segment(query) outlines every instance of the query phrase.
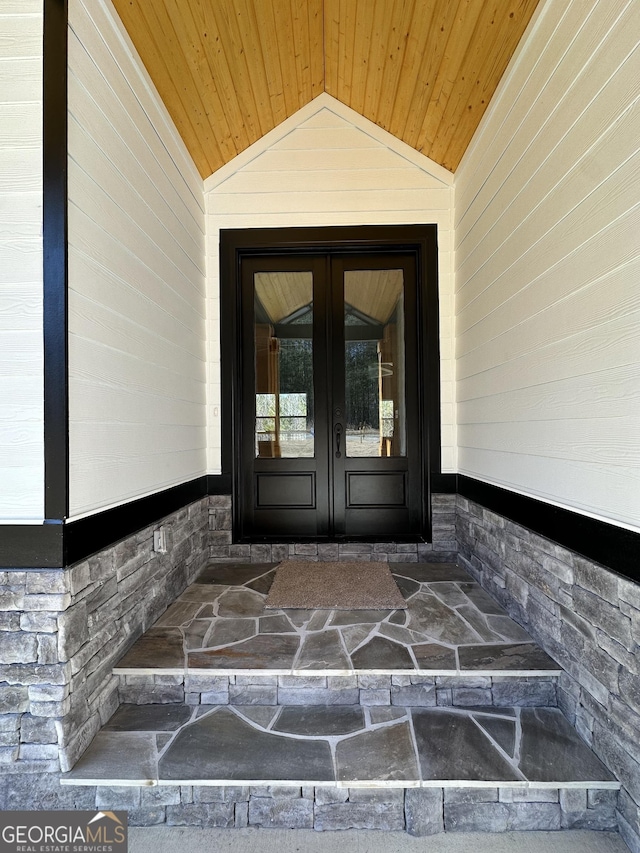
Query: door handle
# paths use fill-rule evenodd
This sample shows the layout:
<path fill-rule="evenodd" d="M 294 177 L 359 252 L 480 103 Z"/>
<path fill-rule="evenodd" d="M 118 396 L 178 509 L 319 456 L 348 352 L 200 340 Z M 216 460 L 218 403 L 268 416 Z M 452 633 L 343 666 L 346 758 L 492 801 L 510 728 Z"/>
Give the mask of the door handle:
<path fill-rule="evenodd" d="M 334 426 L 334 430 L 336 442 L 336 447 L 335 458 L 341 458 L 342 454 L 341 449 L 342 430 L 343 430 L 342 424 L 339 423 Z"/>

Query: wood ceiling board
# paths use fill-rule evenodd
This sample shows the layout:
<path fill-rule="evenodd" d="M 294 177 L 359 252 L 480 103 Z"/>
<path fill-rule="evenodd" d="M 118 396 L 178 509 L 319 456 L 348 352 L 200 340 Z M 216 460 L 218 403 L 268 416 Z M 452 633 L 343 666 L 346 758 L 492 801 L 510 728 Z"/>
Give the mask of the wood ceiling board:
<path fill-rule="evenodd" d="M 405 140 L 405 127 L 409 116 L 411 112 L 414 95 L 424 61 L 424 48 L 431 24 L 437 0 L 415 0 L 407 36 L 401 72 L 394 93 L 385 99 L 390 114 L 388 120 L 383 126 L 390 132 L 400 139 Z M 421 85 L 425 87 L 427 75 L 424 75 L 424 79 Z"/>
<path fill-rule="evenodd" d="M 211 127 L 208 114 L 210 110 L 206 86 L 200 84 L 198 79 L 193 73 L 197 58 L 191 50 L 184 31 L 182 12 L 176 9 L 176 3 L 181 0 L 157 0 L 152 4 L 141 3 L 143 17 L 147 22 L 157 46 L 162 55 L 183 112 L 189 122 L 192 129 L 191 143 L 187 147 L 196 146 L 202 154 L 194 158 L 200 173 L 207 168 L 215 168 L 215 164 L 225 159 L 218 143 L 219 133 Z"/>
<path fill-rule="evenodd" d="M 453 86 L 447 93 L 437 126 L 435 120 L 426 124 L 432 128 L 427 147 L 432 158 L 442 163 L 449 148 L 453 142 L 452 161 L 457 165 L 470 139 L 469 128 L 472 135 L 488 103 L 486 96 L 487 89 L 493 93 L 516 46 L 521 30 L 520 25 L 524 16 L 527 24 L 538 0 L 496 0 L 484 4 L 476 26 L 468 42 L 468 46 Z M 477 109 L 472 121 L 466 123 L 464 118 L 473 113 L 474 105 Z M 484 89 L 485 103 L 475 93 Z M 463 136 L 460 131 L 464 127 L 467 131 Z M 461 143 L 466 137 L 466 142 L 461 150 Z M 518 35 L 514 40 L 514 28 Z"/>
<path fill-rule="evenodd" d="M 278 4 L 274 12 L 277 30 L 279 58 L 283 80 L 285 101 L 287 116 L 292 115 L 299 106 L 299 95 L 296 70 L 294 33 L 289 0 Z M 288 46 L 288 49 L 279 50 L 281 43 Z"/>
<path fill-rule="evenodd" d="M 438 131 L 429 155 L 452 171 L 456 170 L 473 135 L 481 120 L 515 50 L 540 0 L 519 0 L 510 4 L 512 13 L 501 14 L 496 21 L 497 30 L 490 50 L 485 50 L 482 64 L 474 74 L 472 69 L 467 74 L 467 88 L 464 95 L 458 95 L 457 116 L 452 116 L 455 98 L 451 97 L 443 115 L 442 126 Z M 483 33 L 478 35 L 478 48 L 483 47 Z"/>
<path fill-rule="evenodd" d="M 293 20 L 293 53 L 295 57 L 298 88 L 298 101 L 296 108 L 297 110 L 324 90 L 324 17 L 321 0 L 291 0 L 291 5 Z M 286 46 L 288 51 L 291 51 L 291 46 Z"/>
<path fill-rule="evenodd" d="M 172 27 L 179 45 L 186 60 L 192 88 L 201 96 L 205 116 L 199 140 L 209 162 L 215 161 L 222 163 L 237 154 L 238 148 L 233 139 L 230 123 L 216 84 L 216 76 L 212 73 L 207 58 L 206 50 L 201 37 L 202 28 L 196 16 L 197 8 L 195 4 L 182 4 L 181 0 L 163 0 L 167 13 L 167 18 L 163 24 L 168 28 Z M 211 145 L 212 138 L 216 142 L 217 152 Z"/>
<path fill-rule="evenodd" d="M 209 123 L 216 138 L 223 163 L 237 154 L 240 147 L 234 138 L 232 119 L 234 114 L 228 112 L 223 101 L 223 96 L 218 85 L 218 75 L 213 72 L 206 40 L 202 43 L 201 35 L 206 29 L 203 18 L 197 5 L 192 4 L 180 8 L 180 14 L 173 12 L 185 32 L 185 42 L 194 45 L 190 56 L 192 71 L 192 78 L 197 86 L 205 93 Z"/>
<path fill-rule="evenodd" d="M 351 95 L 353 71 L 353 62 L 356 26 L 356 0 L 325 0 L 325 21 L 330 18 L 332 38 L 330 42 L 326 42 L 326 35 L 329 30 L 325 23 L 325 91 L 348 105 Z M 337 39 L 335 36 L 337 24 Z"/>
<path fill-rule="evenodd" d="M 240 147 L 237 137 L 237 128 L 243 129 L 240 110 L 234 113 L 232 105 L 228 104 L 222 84 L 224 80 L 214 70 L 206 38 L 203 43 L 201 33 L 206 32 L 206 25 L 203 12 L 197 2 L 183 4 L 182 0 L 163 0 L 172 6 L 170 16 L 189 55 L 190 85 L 198 89 L 206 105 L 206 114 L 208 126 L 208 134 L 216 139 L 221 165 L 236 156 Z M 200 140 L 207 153 L 209 160 L 213 159 L 214 155 L 205 136 L 201 136 Z M 202 175 L 204 170 L 199 161 L 195 161 Z M 184 77 L 183 88 L 187 87 L 188 78 Z M 187 50 L 189 43 L 193 47 Z"/>
<path fill-rule="evenodd" d="M 324 91 L 450 170 L 457 166 L 539 0 L 143 0 L 114 0 L 115 6 L 204 178 L 223 166 Z"/>
<path fill-rule="evenodd" d="M 325 92 L 325 38 L 324 29 L 325 25 L 323 0 L 313 0 L 309 5 L 309 20 L 311 67 L 311 77 L 312 99 Z"/>
<path fill-rule="evenodd" d="M 246 70 L 247 88 L 252 94 L 252 104 L 256 114 L 259 138 L 273 128 L 276 124 L 268 82 L 270 70 L 274 65 L 279 65 L 276 29 L 276 42 L 263 42 L 264 33 L 259 30 L 255 3 L 251 0 L 234 0 L 235 9 L 229 15 L 232 26 L 232 40 L 236 41 L 240 49 L 235 57 L 236 65 Z M 243 88 L 242 79 L 237 79 L 238 88 Z"/>
<path fill-rule="evenodd" d="M 351 89 L 348 105 L 357 112 L 364 115 L 363 111 L 366 82 L 369 71 L 368 67 L 370 46 L 373 26 L 373 11 L 380 0 L 353 0 L 357 5 L 355 22 L 354 45 L 352 58 Z"/>
<path fill-rule="evenodd" d="M 340 54 L 339 50 L 341 26 L 344 26 L 344 19 L 340 14 L 340 0 L 325 0 L 323 11 L 323 35 L 324 45 L 323 49 L 324 71 L 324 89 L 329 93 L 335 93 L 337 89 L 339 58 Z M 336 60 L 329 61 L 330 57 Z"/>
<path fill-rule="evenodd" d="M 376 114 L 380 95 L 385 86 L 384 75 L 384 69 L 387 50 L 387 41 L 392 29 L 393 3 L 389 0 L 382 2 L 376 0 L 371 14 L 372 20 L 372 26 L 367 63 L 365 67 L 366 74 L 361 108 L 357 110 L 367 117 Z"/>
<path fill-rule="evenodd" d="M 212 3 L 202 0 L 208 31 L 207 36 L 209 40 L 215 39 L 215 55 L 217 62 L 217 71 L 224 76 L 226 87 L 230 93 L 235 93 L 245 133 L 241 143 L 241 150 L 257 140 L 265 131 L 261 127 L 255 98 L 241 34 L 238 28 L 237 15 L 229 0 L 218 0 Z"/>
<path fill-rule="evenodd" d="M 433 83 L 430 100 L 420 129 L 413 145 L 424 153 L 431 152 L 434 136 L 440 125 L 444 111 L 455 87 L 460 86 L 466 72 L 464 64 L 469 51 L 469 46 L 479 22 L 484 17 L 493 17 L 492 4 L 501 0 L 460 0 L 456 14 L 451 24 L 437 74 Z"/>
<path fill-rule="evenodd" d="M 416 4 L 414 0 L 395 0 L 393 14 L 382 72 L 382 84 L 379 89 L 377 103 L 372 107 L 371 114 L 376 116 L 375 123 L 387 130 L 390 129 L 394 107 L 397 102 L 399 91 L 399 85 L 402 78 L 402 71 L 405 64 L 411 32 L 411 25 Z"/>
<path fill-rule="evenodd" d="M 248 108 L 246 103 L 247 95 L 237 84 L 233 61 L 234 46 L 228 43 L 229 36 L 225 38 L 224 33 L 229 32 L 222 10 L 216 6 L 222 25 L 223 33 L 220 32 L 220 24 L 213 7 L 207 0 L 195 0 L 198 11 L 196 19 L 204 44 L 204 50 L 210 72 L 215 81 L 221 96 L 222 108 L 228 120 L 237 154 L 246 149 L 250 144 L 255 134 L 260 133 L 252 125 L 252 118 L 247 114 Z M 212 122 L 215 123 L 219 117 L 212 112 Z"/>
<path fill-rule="evenodd" d="M 413 85 L 410 97 L 405 103 L 402 113 L 397 114 L 397 123 L 390 131 L 417 150 L 417 140 L 424 123 L 427 111 L 432 100 L 437 77 L 450 33 L 453 28 L 458 5 L 454 0 L 431 0 L 424 12 L 429 15 L 426 32 L 421 26 L 421 37 L 411 44 L 415 52 L 414 61 L 411 65 L 414 74 Z M 419 17 L 422 10 L 416 8 L 416 12 Z"/>
<path fill-rule="evenodd" d="M 284 121 L 288 116 L 285 94 L 289 90 L 285 87 L 278 46 L 278 31 L 275 11 L 273 3 L 260 3 L 255 5 L 254 9 L 256 20 L 256 25 L 260 34 L 263 47 L 263 57 L 265 52 L 270 59 L 265 64 L 266 80 L 271 102 L 271 108 L 274 125 Z"/>
<path fill-rule="evenodd" d="M 171 34 L 162 33 L 155 15 L 147 17 L 151 11 L 150 6 L 146 4 L 136 4 L 122 0 L 114 0 L 115 7 L 160 95 L 201 174 L 210 168 L 216 168 L 213 164 L 209 165 L 209 159 L 201 144 L 201 135 L 196 132 L 198 117 L 204 113 L 204 106 L 198 94 L 191 94 L 194 99 L 186 109 L 181 96 L 177 75 L 181 69 L 170 62 L 168 45 L 171 41 Z M 187 76 L 185 57 L 178 57 L 178 65 L 182 66 L 183 76 Z M 212 139 L 212 145 L 215 151 L 217 143 Z M 177 52 L 175 45 L 172 51 Z"/>

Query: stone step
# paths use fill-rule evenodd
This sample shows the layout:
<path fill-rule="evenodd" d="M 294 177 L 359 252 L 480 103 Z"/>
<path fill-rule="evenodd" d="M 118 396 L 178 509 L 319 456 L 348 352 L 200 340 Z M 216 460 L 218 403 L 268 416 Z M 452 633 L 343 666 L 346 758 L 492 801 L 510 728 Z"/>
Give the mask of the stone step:
<path fill-rule="evenodd" d="M 557 664 L 536 646 L 526 632 L 503 611 L 464 570 L 452 564 L 397 563 L 392 566 L 393 575 L 407 603 L 407 610 L 267 610 L 264 603 L 275 574 L 275 564 L 229 564 L 210 565 L 129 651 L 113 670 L 121 679 L 121 702 L 176 702 L 230 704 L 379 704 L 450 705 L 454 704 L 555 705 L 555 681 L 561 671 Z"/>
<path fill-rule="evenodd" d="M 203 809 L 203 821 L 212 819 L 206 803 L 233 825 L 238 809 L 250 824 L 306 826 L 329 830 L 356 825 L 371 828 L 407 828 L 419 835 L 442 830 L 443 815 L 459 829 L 559 829 L 563 826 L 614 829 L 617 782 L 585 744 L 557 708 L 457 708 L 330 706 L 200 706 L 172 705 L 121 706 L 73 770 L 62 776 L 62 785 L 99 786 L 112 798 L 128 788 L 158 788 L 142 799 L 166 807 L 186 808 L 183 795 Z M 380 825 L 390 818 L 404 826 Z"/>
<path fill-rule="evenodd" d="M 345 676 L 273 675 L 227 675 L 221 676 L 197 673 L 183 675 L 120 675 L 119 699 L 122 704 L 154 704 L 183 702 L 189 705 L 294 705 L 298 706 L 331 705 L 341 706 L 358 705 L 366 707 L 412 706 L 429 707 L 443 706 L 548 707 L 557 707 L 557 678 L 555 674 L 474 676 L 470 674 L 434 675 L 411 674 L 383 675 L 360 674 Z"/>

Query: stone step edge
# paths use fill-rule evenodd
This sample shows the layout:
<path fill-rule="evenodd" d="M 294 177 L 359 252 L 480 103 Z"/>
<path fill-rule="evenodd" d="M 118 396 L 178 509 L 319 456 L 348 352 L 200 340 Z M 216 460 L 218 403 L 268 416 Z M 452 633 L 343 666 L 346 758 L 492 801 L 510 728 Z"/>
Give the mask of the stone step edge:
<path fill-rule="evenodd" d="M 148 788 L 156 787 L 192 786 L 218 788 L 251 787 L 309 787 L 331 789 L 387 790 L 432 789 L 437 788 L 478 789 L 556 790 L 560 789 L 575 790 L 620 790 L 622 784 L 618 781 L 604 780 L 535 782 L 512 780 L 449 780 L 445 779 L 429 780 L 370 780 L 318 781 L 311 779 L 298 780 L 294 779 L 279 780 L 259 779 L 235 780 L 225 779 L 191 779 L 177 780 L 153 779 L 87 778 L 78 779 L 66 778 L 63 774 L 60 778 L 60 785 L 66 786 L 83 787 L 91 786 Z"/>
<path fill-rule="evenodd" d="M 333 677 L 337 678 L 391 676 L 400 677 L 408 675 L 421 678 L 438 677 L 463 678 L 485 677 L 512 678 L 559 678 L 563 671 L 561 667 L 542 670 L 465 670 L 461 669 L 415 670 L 381 669 L 362 671 L 327 669 L 249 669 L 169 667 L 121 667 L 115 666 L 112 674 L 119 676 L 165 675 L 174 676 L 207 677 L 249 676 L 263 678 L 285 676 L 298 678 L 321 677 Z"/>

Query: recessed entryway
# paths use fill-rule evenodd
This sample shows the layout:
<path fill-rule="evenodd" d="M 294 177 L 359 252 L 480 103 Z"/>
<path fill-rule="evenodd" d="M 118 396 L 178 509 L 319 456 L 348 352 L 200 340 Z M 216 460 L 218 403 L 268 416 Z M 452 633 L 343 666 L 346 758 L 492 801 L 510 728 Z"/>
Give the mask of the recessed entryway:
<path fill-rule="evenodd" d="M 429 472 L 439 470 L 439 392 L 436 245 L 435 226 L 267 230 L 222 233 L 223 281 L 223 313 L 230 321 L 222 354 L 231 370 L 222 369 L 232 382 L 226 390 L 233 426 L 228 434 L 235 489 L 235 537 L 240 541 L 261 539 L 428 536 L 430 523 Z"/>

